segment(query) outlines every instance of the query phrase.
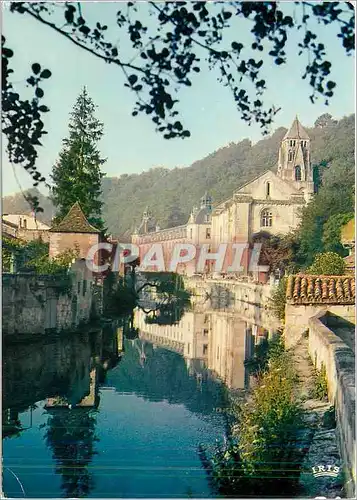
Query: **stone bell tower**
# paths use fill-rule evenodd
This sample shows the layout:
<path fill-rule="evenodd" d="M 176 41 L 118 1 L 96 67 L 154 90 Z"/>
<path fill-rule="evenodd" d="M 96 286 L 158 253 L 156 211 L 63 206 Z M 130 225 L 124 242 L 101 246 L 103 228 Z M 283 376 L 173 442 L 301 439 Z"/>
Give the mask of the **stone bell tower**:
<path fill-rule="evenodd" d="M 296 188 L 303 191 L 306 201 L 310 200 L 314 193 L 313 175 L 310 158 L 310 139 L 307 133 L 300 123 L 297 117 L 296 117 L 291 127 L 284 137 L 281 144 L 279 151 L 278 170 L 277 175 L 286 181 L 293 183 Z"/>

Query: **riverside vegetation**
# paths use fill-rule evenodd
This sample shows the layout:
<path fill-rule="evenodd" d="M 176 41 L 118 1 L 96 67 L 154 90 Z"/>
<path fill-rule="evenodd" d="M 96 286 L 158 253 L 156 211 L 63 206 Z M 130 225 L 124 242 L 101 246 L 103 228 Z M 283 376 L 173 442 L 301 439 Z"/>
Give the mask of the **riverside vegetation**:
<path fill-rule="evenodd" d="M 205 462 L 212 481 L 219 494 L 234 496 L 241 496 L 247 494 L 255 496 L 276 496 L 277 490 L 280 496 L 290 496 L 296 493 L 302 459 L 302 448 L 296 445 L 303 426 L 303 412 L 295 392 L 297 376 L 291 361 L 291 354 L 284 349 L 281 336 L 277 337 L 257 347 L 254 358 L 248 362 L 252 374 L 256 376 L 256 385 L 244 403 L 233 401 L 230 412 L 230 421 L 228 438 L 225 444 L 217 449 L 211 458 L 205 457 Z"/>

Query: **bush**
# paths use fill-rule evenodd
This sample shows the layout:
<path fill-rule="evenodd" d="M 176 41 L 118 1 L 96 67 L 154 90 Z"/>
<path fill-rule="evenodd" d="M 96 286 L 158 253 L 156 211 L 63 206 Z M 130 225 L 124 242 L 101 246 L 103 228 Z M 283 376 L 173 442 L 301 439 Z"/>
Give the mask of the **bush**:
<path fill-rule="evenodd" d="M 322 363 L 320 371 L 316 367 L 315 369 L 315 375 L 313 393 L 313 397 L 322 401 L 327 400 L 328 396 L 328 387 L 326 373 L 326 368 L 324 364 L 323 365 Z"/>
<path fill-rule="evenodd" d="M 287 278 L 285 277 L 280 280 L 280 281 L 277 287 L 273 290 L 271 299 L 272 301 L 272 306 L 273 312 L 276 317 L 282 321 L 286 320 L 285 319 L 286 292 L 287 290 Z"/>
<path fill-rule="evenodd" d="M 254 354 L 252 358 L 247 359 L 244 363 L 246 367 L 252 375 L 258 375 L 267 370 L 270 361 L 278 358 L 284 351 L 284 345 L 282 336 L 279 334 L 268 340 L 265 340 L 259 344 L 255 346 L 254 350 Z"/>
<path fill-rule="evenodd" d="M 133 288 L 128 284 L 124 278 L 120 277 L 117 283 L 114 283 L 112 288 L 108 292 L 107 296 L 106 296 L 104 312 L 106 316 L 115 317 L 125 313 L 131 312 L 136 306 L 138 297 Z"/>
<path fill-rule="evenodd" d="M 344 260 L 341 256 L 336 253 L 332 252 L 328 252 L 324 253 L 320 253 L 316 255 L 313 263 L 307 271 L 309 274 L 316 275 L 343 275 L 345 271 L 345 264 Z"/>
<path fill-rule="evenodd" d="M 47 275 L 50 274 L 63 274 L 67 272 L 70 266 L 74 259 L 78 258 L 79 253 L 78 249 L 68 249 L 60 254 L 55 258 L 50 258 L 48 254 L 38 256 L 26 263 L 25 268 L 31 270 L 33 270 L 39 274 Z"/>
<path fill-rule="evenodd" d="M 224 495 L 235 496 L 244 496 L 248 494 L 252 496 L 263 496 L 275 495 L 278 487 L 279 496 L 292 496 L 298 483 L 302 452 L 296 444 L 299 432 L 302 427 L 302 410 L 294 396 L 294 388 L 296 384 L 296 375 L 292 367 L 291 355 L 278 347 L 273 357 L 269 362 L 269 368 L 261 377 L 248 402 L 240 406 L 236 416 L 236 423 L 232 427 L 231 434 L 228 444 L 216 453 L 212 461 L 212 477 L 220 493 Z"/>

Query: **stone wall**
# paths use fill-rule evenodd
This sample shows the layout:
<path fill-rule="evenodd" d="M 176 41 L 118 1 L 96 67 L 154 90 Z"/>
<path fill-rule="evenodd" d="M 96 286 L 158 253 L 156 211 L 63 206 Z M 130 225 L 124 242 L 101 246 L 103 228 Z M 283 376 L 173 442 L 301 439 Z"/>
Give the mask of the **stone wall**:
<path fill-rule="evenodd" d="M 309 331 L 309 354 L 319 370 L 323 364 L 326 369 L 329 399 L 335 408 L 337 426 L 336 427 L 340 451 L 344 464 L 346 483 L 346 492 L 348 496 L 355 497 L 356 469 L 355 400 L 356 396 L 355 389 L 355 359 L 354 352 L 334 332 L 336 325 L 336 318 L 329 312 L 320 312 L 310 319 L 308 323 Z"/>
<path fill-rule="evenodd" d="M 232 295 L 232 300 L 236 301 L 247 302 L 262 307 L 271 308 L 271 303 L 270 299 L 273 287 L 272 285 L 252 282 L 247 279 L 238 280 L 222 279 L 205 279 L 197 277 L 184 277 L 185 287 L 190 290 L 196 295 L 203 296 L 207 294 L 215 294 L 215 290 L 228 290 Z"/>
<path fill-rule="evenodd" d="M 281 327 L 281 323 L 274 315 L 272 309 L 271 295 L 274 285 L 272 284 L 264 284 L 251 282 L 246 279 L 238 280 L 220 279 L 205 279 L 193 277 L 184 277 L 185 288 L 189 290 L 196 297 L 195 302 L 199 301 L 199 297 L 210 297 L 211 307 L 215 309 L 232 309 L 247 321 L 259 326 L 262 326 L 270 330 L 275 331 Z"/>
<path fill-rule="evenodd" d="M 78 327 L 79 323 L 85 323 L 90 321 L 92 301 L 92 274 L 87 267 L 84 260 L 77 260 L 72 266 L 69 274 L 61 278 L 49 275 L 43 276 L 32 273 L 3 274 L 2 302 L 3 306 L 2 315 L 2 330 L 5 338 L 10 337 L 19 339 L 38 334 L 42 335 L 51 330 L 60 331 Z"/>
<path fill-rule="evenodd" d="M 28 229 L 18 228 L 17 231 L 17 237 L 20 239 L 28 242 L 41 239 L 44 243 L 48 243 L 49 241 L 49 236 L 50 234 L 48 230 L 34 229 Z"/>
<path fill-rule="evenodd" d="M 289 348 L 296 344 L 299 340 L 304 332 L 308 329 L 310 318 L 321 312 L 325 312 L 328 311 L 355 324 L 355 309 L 354 305 L 315 304 L 311 305 L 293 304 L 286 304 L 285 311 L 285 328 L 284 326 L 285 344 L 287 348 Z"/>

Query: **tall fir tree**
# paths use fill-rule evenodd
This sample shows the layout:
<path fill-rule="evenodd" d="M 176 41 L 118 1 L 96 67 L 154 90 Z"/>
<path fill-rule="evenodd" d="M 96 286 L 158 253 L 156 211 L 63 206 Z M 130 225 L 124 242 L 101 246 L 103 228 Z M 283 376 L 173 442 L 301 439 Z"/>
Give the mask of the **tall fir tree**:
<path fill-rule="evenodd" d="M 62 219 L 67 213 L 73 204 L 78 201 L 89 222 L 97 228 L 103 230 L 104 226 L 101 214 L 102 205 L 101 196 L 101 179 L 105 175 L 101 170 L 101 166 L 107 161 L 100 154 L 97 144 L 103 135 L 103 124 L 95 116 L 95 105 L 84 87 L 77 100 L 72 111 L 69 124 L 69 136 L 63 140 L 63 147 L 58 160 L 53 168 L 51 177 L 53 182 L 51 197 L 56 209 L 56 220 Z"/>

